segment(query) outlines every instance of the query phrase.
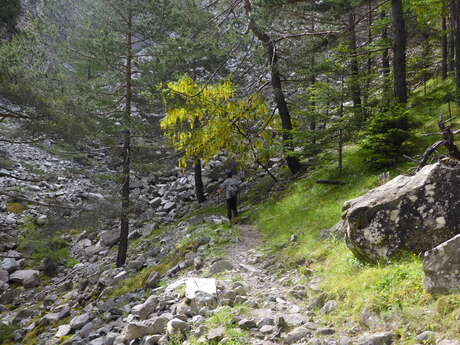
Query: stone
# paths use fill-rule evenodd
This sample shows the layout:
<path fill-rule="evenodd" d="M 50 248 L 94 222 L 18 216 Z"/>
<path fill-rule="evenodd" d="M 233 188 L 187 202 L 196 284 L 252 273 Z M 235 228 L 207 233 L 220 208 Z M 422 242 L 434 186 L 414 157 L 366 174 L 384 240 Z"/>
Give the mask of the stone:
<path fill-rule="evenodd" d="M 42 226 L 48 223 L 48 217 L 45 215 L 41 215 L 37 217 L 35 221 L 37 225 Z"/>
<path fill-rule="evenodd" d="M 194 299 L 197 292 L 202 292 L 206 293 L 210 295 L 216 295 L 217 293 L 216 280 L 212 278 L 211 279 L 205 278 L 188 278 L 186 281 L 186 297 L 189 299 Z"/>
<path fill-rule="evenodd" d="M 322 336 L 331 335 L 335 333 L 335 330 L 332 328 L 324 327 L 326 328 L 320 328 L 316 330 L 316 334 Z"/>
<path fill-rule="evenodd" d="M 7 270 L 1 269 L 0 270 L 0 285 L 7 283 L 8 283 L 9 279 L 9 274 Z"/>
<path fill-rule="evenodd" d="M 9 278 L 10 283 L 18 283 L 25 287 L 26 288 L 31 288 L 40 285 L 39 272 L 40 271 L 34 270 L 18 270 L 11 274 Z"/>
<path fill-rule="evenodd" d="M 60 338 L 66 336 L 70 333 L 72 329 L 70 325 L 66 324 L 58 327 L 58 331 L 56 332 L 55 337 Z"/>
<path fill-rule="evenodd" d="M 90 321 L 91 317 L 92 316 L 88 313 L 84 313 L 75 317 L 70 321 L 70 325 L 73 330 L 77 330 L 80 329 Z"/>
<path fill-rule="evenodd" d="M 214 328 L 209 331 L 207 335 L 207 339 L 210 341 L 214 341 L 218 342 L 222 340 L 224 338 L 225 334 L 225 328 L 223 327 L 217 327 L 219 328 Z"/>
<path fill-rule="evenodd" d="M 311 339 L 305 344 L 310 345 L 323 345 L 323 341 L 322 343 L 321 339 L 317 338 L 313 338 Z"/>
<path fill-rule="evenodd" d="M 188 323 L 180 319 L 176 318 L 175 318 L 167 322 L 167 332 L 169 335 L 180 334 L 185 334 L 189 328 Z"/>
<path fill-rule="evenodd" d="M 304 327 L 298 327 L 289 332 L 284 340 L 285 344 L 294 344 L 301 341 L 308 336 L 311 335 L 311 331 Z"/>
<path fill-rule="evenodd" d="M 249 329 L 256 328 L 256 322 L 252 319 L 241 319 L 243 320 L 239 321 L 238 326 L 242 329 Z"/>
<path fill-rule="evenodd" d="M 45 325 L 49 325 L 54 323 L 59 320 L 59 313 L 49 313 L 42 317 L 38 323 L 39 326 Z"/>
<path fill-rule="evenodd" d="M 262 328 L 262 327 L 267 325 L 271 326 L 275 325 L 275 320 L 272 318 L 264 318 L 260 320 L 256 323 L 257 328 Z"/>
<path fill-rule="evenodd" d="M 447 339 L 443 339 L 445 340 L 442 340 L 436 343 L 436 345 L 460 345 L 460 341 L 453 340 Z"/>
<path fill-rule="evenodd" d="M 460 233 L 460 197 L 460 164 L 453 166 L 448 166 L 441 162 L 426 166 L 413 176 L 400 176 L 360 197 L 347 202 L 343 206 L 343 218 L 347 225 L 346 243 L 355 256 L 364 261 L 371 262 L 386 261 L 404 252 L 410 252 L 418 254 L 431 249 L 448 240 Z"/>
<path fill-rule="evenodd" d="M 137 305 L 133 307 L 131 312 L 142 320 L 143 320 L 147 319 L 149 315 L 153 312 L 158 304 L 158 297 L 153 295 L 150 295 L 144 303 Z"/>
<path fill-rule="evenodd" d="M 338 304 L 335 300 L 331 300 L 327 302 L 326 302 L 322 308 L 320 309 L 320 313 L 324 315 L 327 314 L 328 314 L 333 311 L 337 308 Z"/>
<path fill-rule="evenodd" d="M 157 287 L 158 283 L 160 282 L 161 278 L 160 274 L 156 271 L 152 271 L 148 277 L 145 285 L 148 288 L 153 288 Z"/>
<path fill-rule="evenodd" d="M 113 230 L 102 231 L 99 236 L 102 245 L 107 247 L 111 247 L 116 244 L 119 240 L 120 236 L 120 230 L 118 229 L 111 229 Z"/>
<path fill-rule="evenodd" d="M 160 317 L 155 317 L 147 320 L 139 321 L 135 321 L 128 323 L 125 330 L 126 334 L 125 335 L 126 340 L 131 340 L 146 336 L 146 335 L 161 334 L 165 333 L 165 328 L 168 322 L 168 318 L 162 316 L 158 316 Z"/>
<path fill-rule="evenodd" d="M 221 273 L 226 271 L 231 270 L 234 268 L 232 264 L 229 261 L 225 260 L 220 260 L 216 262 L 212 264 L 212 265 L 209 272 L 210 275 L 214 275 L 218 273 Z"/>
<path fill-rule="evenodd" d="M 339 341 L 339 345 L 352 345 L 353 343 L 353 339 L 347 336 L 342 336 L 344 337 L 341 337 Z"/>
<path fill-rule="evenodd" d="M 2 263 L 2 267 L 4 271 L 5 269 L 8 273 L 12 273 L 20 268 L 20 265 L 18 261 L 13 258 L 5 258 Z"/>
<path fill-rule="evenodd" d="M 416 336 L 416 340 L 419 342 L 426 344 L 434 344 L 434 343 L 436 339 L 436 333 L 432 331 L 424 331 Z"/>
<path fill-rule="evenodd" d="M 276 329 L 276 327 L 272 325 L 266 325 L 262 326 L 259 330 L 262 334 L 269 334 L 273 333 Z"/>
<path fill-rule="evenodd" d="M 369 334 L 365 334 L 359 337 L 356 343 L 356 345 L 389 345 L 393 344 L 394 339 L 395 340 L 396 336 L 394 333 L 390 332 L 381 332 L 379 333 Z"/>
<path fill-rule="evenodd" d="M 425 272 L 424 283 L 425 289 L 432 294 L 444 294 L 460 292 L 460 258 L 458 254 L 460 249 L 460 235 L 458 235 L 426 252 L 424 256 L 423 264 L 424 274 Z"/>
<path fill-rule="evenodd" d="M 89 322 L 83 326 L 78 333 L 81 338 L 87 338 L 94 329 L 94 325 L 93 322 Z"/>
<path fill-rule="evenodd" d="M 360 315 L 360 323 L 370 329 L 378 328 L 381 323 L 381 321 L 379 315 L 370 308 L 368 307 L 364 307 L 361 312 Z"/>

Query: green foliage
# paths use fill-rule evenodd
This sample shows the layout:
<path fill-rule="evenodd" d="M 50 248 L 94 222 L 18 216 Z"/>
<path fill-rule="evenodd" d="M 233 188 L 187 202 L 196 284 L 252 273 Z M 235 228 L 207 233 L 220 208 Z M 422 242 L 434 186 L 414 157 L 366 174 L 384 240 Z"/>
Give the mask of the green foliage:
<path fill-rule="evenodd" d="M 410 144 L 410 140 L 414 138 L 411 130 L 414 126 L 406 111 L 399 107 L 394 107 L 388 111 L 377 114 L 373 117 L 365 131 L 365 135 L 361 145 L 367 154 L 366 161 L 369 166 L 375 170 L 392 167 L 404 160 L 404 155 L 410 153 L 413 149 Z"/>
<path fill-rule="evenodd" d="M 118 283 L 114 286 L 109 289 L 107 296 L 109 298 L 116 298 L 126 294 L 135 290 L 143 288 L 147 279 L 154 269 L 151 267 L 146 267 L 140 271 L 130 276 L 129 278 Z"/>
<path fill-rule="evenodd" d="M 6 27 L 8 31 L 13 31 L 15 24 L 16 26 L 16 21 L 21 9 L 21 5 L 20 0 L 2 0 L 0 15 L 0 27 Z"/>
<path fill-rule="evenodd" d="M 32 218 L 26 218 L 21 228 L 22 233 L 19 242 L 18 248 L 23 252 L 28 253 L 30 263 L 36 264 L 45 259 L 49 259 L 55 262 L 61 262 L 72 267 L 75 263 L 75 260 L 67 261 L 70 260 L 69 245 L 67 241 L 62 238 L 62 231 L 47 231 L 39 227 L 33 222 Z"/>
<path fill-rule="evenodd" d="M 5 344 L 9 342 L 14 340 L 14 333 L 18 328 L 18 326 L 13 325 L 9 325 L 2 322 L 1 324 L 0 322 L 0 344 Z"/>

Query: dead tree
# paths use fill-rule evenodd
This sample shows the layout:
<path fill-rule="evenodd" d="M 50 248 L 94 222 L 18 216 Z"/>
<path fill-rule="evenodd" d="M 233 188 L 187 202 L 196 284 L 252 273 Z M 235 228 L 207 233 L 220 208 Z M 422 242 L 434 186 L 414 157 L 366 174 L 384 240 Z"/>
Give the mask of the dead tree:
<path fill-rule="evenodd" d="M 460 161 L 460 151 L 455 144 L 455 140 L 454 135 L 460 133 L 460 130 L 453 131 L 450 125 L 445 124 L 453 119 L 443 120 L 442 117 L 438 124 L 441 132 L 425 134 L 428 135 L 440 135 L 444 138 L 436 142 L 427 149 L 423 154 L 420 159 L 418 167 L 416 171 L 420 171 L 427 163 L 430 157 L 442 146 L 446 147 L 449 157 Z"/>

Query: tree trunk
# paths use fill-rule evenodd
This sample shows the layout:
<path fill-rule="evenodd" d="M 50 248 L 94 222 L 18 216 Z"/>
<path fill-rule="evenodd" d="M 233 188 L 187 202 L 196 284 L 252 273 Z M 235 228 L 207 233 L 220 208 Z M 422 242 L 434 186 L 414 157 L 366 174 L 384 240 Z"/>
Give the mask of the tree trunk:
<path fill-rule="evenodd" d="M 394 35 L 393 52 L 394 88 L 394 94 L 399 103 L 407 103 L 407 92 L 406 69 L 406 30 L 402 2 L 401 0 L 392 0 L 393 31 Z"/>
<path fill-rule="evenodd" d="M 366 86 L 364 94 L 364 99 L 363 103 L 364 109 L 364 115 L 366 119 L 371 118 L 371 112 L 369 106 L 369 98 L 371 83 L 371 76 L 373 60 L 370 52 L 368 52 L 367 61 L 367 69 Z M 372 32 L 373 19 L 372 4 L 372 0 L 368 0 L 368 45 L 372 44 L 373 39 Z"/>
<path fill-rule="evenodd" d="M 460 0 L 456 0 L 454 9 L 455 19 L 455 56 L 456 86 L 457 95 L 456 93 L 457 102 L 457 105 L 460 106 L 460 12 L 459 14 L 460 8 Z"/>
<path fill-rule="evenodd" d="M 313 116 L 313 117 L 310 123 L 310 130 L 313 136 L 312 143 L 314 145 L 316 145 L 315 134 L 316 129 L 317 125 L 316 118 L 316 113 L 315 108 L 317 103 L 313 100 L 311 103 L 311 108 Z M 315 67 L 315 54 L 314 49 L 311 53 L 311 79 L 310 81 L 311 83 L 312 88 L 316 82 Z M 315 23 L 313 18 L 312 20 L 311 31 L 314 32 L 315 30 Z"/>
<path fill-rule="evenodd" d="M 446 5 L 444 2 L 443 7 L 443 11 L 441 19 L 441 42 L 442 58 L 441 75 L 443 79 L 447 79 L 448 73 L 448 47 L 447 26 L 446 9 Z"/>
<path fill-rule="evenodd" d="M 355 25 L 355 14 L 353 10 L 349 15 L 349 25 L 350 33 L 349 48 L 351 57 L 350 58 L 351 77 L 350 82 L 350 88 L 354 111 L 356 120 L 360 123 L 362 122 L 362 112 L 361 93 L 361 89 L 359 83 L 359 70 L 357 54 L 356 32 Z"/>
<path fill-rule="evenodd" d="M 384 103 L 387 104 L 389 99 L 390 89 L 389 83 L 390 71 L 390 67 L 389 48 L 385 48 L 383 51 L 382 56 L 382 66 L 383 88 L 383 93 Z M 388 38 L 388 31 L 386 26 L 383 30 L 382 35 L 382 39 L 385 43 L 386 42 Z M 385 19 L 386 15 L 385 11 L 381 11 L 381 19 Z"/>
<path fill-rule="evenodd" d="M 283 137 L 284 153 L 289 170 L 294 174 L 300 171 L 302 167 L 297 157 L 294 156 L 294 148 L 292 132 L 293 128 L 289 111 L 285 97 L 282 89 L 282 85 L 278 62 L 278 55 L 276 51 L 274 43 L 268 35 L 258 27 L 255 21 L 251 16 L 252 8 L 251 4 L 249 0 L 245 0 L 244 4 L 246 13 L 250 19 L 249 27 L 254 34 L 263 44 L 265 48 L 268 61 L 270 67 L 271 79 L 271 84 L 273 91 L 274 99 L 277 106 L 281 121 L 283 132 L 282 139 Z"/>
<path fill-rule="evenodd" d="M 455 8 L 456 8 L 455 4 L 455 0 L 451 0 L 450 3 L 449 24 L 449 28 L 450 30 L 448 38 L 449 42 L 448 43 L 448 71 L 452 73 L 455 69 Z"/>
<path fill-rule="evenodd" d="M 120 238 L 117 259 L 117 267 L 121 267 L 125 265 L 128 245 L 129 223 L 130 193 L 130 160 L 131 156 L 130 143 L 131 139 L 130 134 L 131 104 L 132 98 L 132 60 L 133 56 L 132 49 L 132 13 L 131 0 L 129 0 L 128 13 L 127 43 L 126 66 L 126 98 L 124 120 L 123 141 L 123 151 L 122 155 L 123 163 L 121 201 L 121 212 L 120 221 L 121 225 L 120 230 Z"/>
<path fill-rule="evenodd" d="M 196 197 L 198 202 L 201 203 L 205 201 L 206 201 L 206 199 L 204 193 L 204 188 L 202 178 L 202 172 L 201 159 L 197 159 L 195 160 L 194 169 L 195 191 Z"/>

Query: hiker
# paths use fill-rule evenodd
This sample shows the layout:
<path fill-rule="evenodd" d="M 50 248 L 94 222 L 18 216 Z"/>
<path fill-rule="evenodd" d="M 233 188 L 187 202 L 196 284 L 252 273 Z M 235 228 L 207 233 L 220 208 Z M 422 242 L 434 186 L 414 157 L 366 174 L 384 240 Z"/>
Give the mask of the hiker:
<path fill-rule="evenodd" d="M 227 209 L 227 214 L 230 222 L 235 224 L 238 222 L 237 199 L 239 188 L 239 183 L 240 183 L 237 179 L 233 178 L 233 172 L 229 169 L 225 171 L 227 177 L 221 185 L 221 189 L 225 192 L 226 203 Z"/>

